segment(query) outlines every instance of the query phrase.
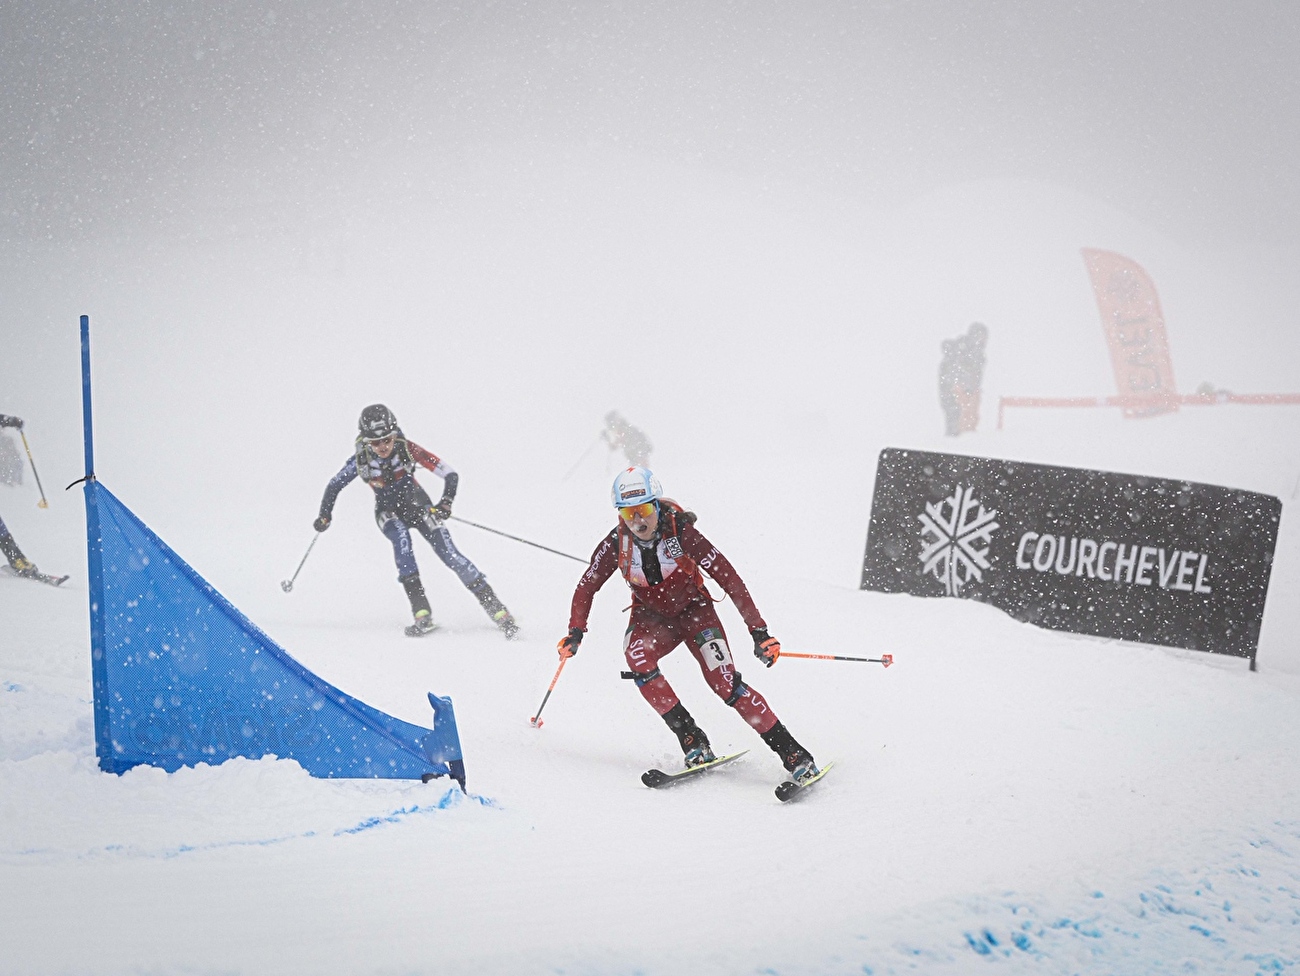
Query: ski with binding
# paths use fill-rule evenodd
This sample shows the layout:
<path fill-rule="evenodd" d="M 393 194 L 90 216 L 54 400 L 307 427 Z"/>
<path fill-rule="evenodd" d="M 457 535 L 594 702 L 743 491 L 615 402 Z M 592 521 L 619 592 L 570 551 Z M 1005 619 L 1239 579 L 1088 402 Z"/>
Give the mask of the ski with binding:
<path fill-rule="evenodd" d="M 426 637 L 437 632 L 441 629 L 440 624 L 432 623 L 427 626 L 423 627 L 417 624 L 412 624 L 405 627 L 404 632 L 405 636 L 413 638 L 419 638 Z"/>
<path fill-rule="evenodd" d="M 711 762 L 691 767 L 675 772 L 667 772 L 657 769 L 651 769 L 642 774 L 641 780 L 645 786 L 656 789 L 676 785 L 701 773 L 715 769 L 720 766 L 731 762 L 745 755 L 749 750 L 742 751 L 717 758 Z"/>
<path fill-rule="evenodd" d="M 835 762 L 829 762 L 819 769 L 818 773 L 801 784 L 789 779 L 775 788 L 775 796 L 782 802 L 788 802 L 802 796 L 804 792 L 826 775 L 833 766 Z"/>
<path fill-rule="evenodd" d="M 25 579 L 43 583 L 58 587 L 69 579 L 70 575 L 56 576 L 39 572 L 18 572 L 9 566 L 5 565 L 0 567 L 6 574 L 19 579 Z"/>

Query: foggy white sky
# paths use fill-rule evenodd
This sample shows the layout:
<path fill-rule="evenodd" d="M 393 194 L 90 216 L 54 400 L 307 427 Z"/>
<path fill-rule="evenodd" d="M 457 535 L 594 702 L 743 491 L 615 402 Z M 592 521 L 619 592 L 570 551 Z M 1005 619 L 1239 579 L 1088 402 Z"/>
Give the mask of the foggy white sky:
<path fill-rule="evenodd" d="M 540 140 L 570 148 L 616 148 L 638 156 L 805 185 L 872 204 L 899 203 L 945 183 L 984 178 L 1041 179 L 1092 195 L 1175 237 L 1291 245 L 1300 242 L 1300 5 L 1292 3 L 1116 2 L 752 3 L 532 3 L 291 0 L 283 3 L 41 0 L 0 5 L 0 239 L 13 243 L 130 232 L 185 234 L 196 216 L 252 204 L 280 215 L 373 193 L 401 196 L 402 185 L 376 186 L 371 167 L 378 158 L 414 183 L 436 179 L 488 151 L 512 153 Z"/>

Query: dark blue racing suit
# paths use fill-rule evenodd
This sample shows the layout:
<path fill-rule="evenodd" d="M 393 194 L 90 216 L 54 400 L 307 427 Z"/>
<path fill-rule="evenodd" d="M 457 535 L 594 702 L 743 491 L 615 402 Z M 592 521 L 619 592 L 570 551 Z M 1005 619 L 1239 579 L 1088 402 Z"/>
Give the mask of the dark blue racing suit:
<path fill-rule="evenodd" d="M 450 508 L 458 487 L 458 475 L 436 455 L 409 441 L 397 430 L 392 453 L 382 459 L 363 438 L 357 438 L 354 455 L 329 482 L 321 502 L 319 531 L 327 526 L 339 491 L 359 476 L 375 491 L 375 518 L 380 529 L 392 544 L 399 575 L 416 621 L 406 632 L 410 636 L 418 636 L 433 630 L 430 605 L 421 581 L 411 542 L 412 528 L 427 540 L 444 564 L 456 574 L 497 627 L 511 640 L 520 630 L 512 615 L 498 597 L 482 572 L 457 549 L 442 521 L 450 516 Z M 444 492 L 436 508 L 415 478 L 416 468 L 422 466 L 444 480 Z"/>
<path fill-rule="evenodd" d="M 328 483 L 320 507 L 320 516 L 329 519 L 341 489 L 361 475 L 375 492 L 375 517 L 379 528 L 392 544 L 399 580 L 404 581 L 419 573 L 411 541 L 411 530 L 415 529 L 428 541 L 444 564 L 454 572 L 466 587 L 470 587 L 483 576 L 482 572 L 457 549 L 448 531 L 436 514 L 428 494 L 415 480 L 416 467 L 422 466 L 445 480 L 442 501 L 450 505 L 458 486 L 458 474 L 440 458 L 399 434 L 389 458 L 381 458 L 362 441 L 357 451 Z"/>

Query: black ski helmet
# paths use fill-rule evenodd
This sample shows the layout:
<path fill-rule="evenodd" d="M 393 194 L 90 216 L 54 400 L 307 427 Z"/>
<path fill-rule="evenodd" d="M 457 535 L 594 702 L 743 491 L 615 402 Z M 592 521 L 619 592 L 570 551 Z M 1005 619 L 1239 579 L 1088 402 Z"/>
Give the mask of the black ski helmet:
<path fill-rule="evenodd" d="M 363 410 L 359 419 L 358 426 L 361 438 L 365 440 L 379 440 L 394 435 L 398 429 L 396 418 L 390 409 L 382 404 L 372 404 Z"/>

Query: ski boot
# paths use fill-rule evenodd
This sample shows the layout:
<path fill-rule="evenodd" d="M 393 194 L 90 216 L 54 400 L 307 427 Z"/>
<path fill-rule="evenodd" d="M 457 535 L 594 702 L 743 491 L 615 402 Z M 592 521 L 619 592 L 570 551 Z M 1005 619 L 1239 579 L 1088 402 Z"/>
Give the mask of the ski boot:
<path fill-rule="evenodd" d="M 431 633 L 436 630 L 438 626 L 433 620 L 429 610 L 420 610 L 415 615 L 413 624 L 406 627 L 404 633 L 409 637 L 421 637 Z"/>
<path fill-rule="evenodd" d="M 414 618 L 413 624 L 406 627 L 404 631 L 407 637 L 421 637 L 433 632 L 437 627 L 431 616 L 431 609 L 418 572 L 398 578 L 406 592 Z"/>
<path fill-rule="evenodd" d="M 500 601 L 485 577 L 481 576 L 468 586 L 484 610 L 503 633 L 507 639 L 514 639 L 519 631 L 519 626 L 504 604 Z"/>
<path fill-rule="evenodd" d="M 39 573 L 36 565 L 21 555 L 10 561 L 10 566 L 16 575 L 24 577 L 36 577 Z"/>
<path fill-rule="evenodd" d="M 782 723 L 778 721 L 768 732 L 759 734 L 778 757 L 794 782 L 800 785 L 817 775 L 820 771 L 811 754 L 794 739 Z"/>
<path fill-rule="evenodd" d="M 705 734 L 696 724 L 680 702 L 663 715 L 664 720 L 678 737 L 684 756 L 684 762 L 687 768 L 703 765 L 714 761 L 716 757 Z"/>
<path fill-rule="evenodd" d="M 518 634 L 520 629 L 516 621 L 507 609 L 503 609 L 492 616 L 499 629 L 503 632 L 507 640 L 513 640 Z"/>
<path fill-rule="evenodd" d="M 12 571 L 18 576 L 31 577 L 38 575 L 38 571 L 36 565 L 25 557 L 14 541 L 11 535 L 7 534 L 0 538 L 0 550 L 6 558 Z"/>
<path fill-rule="evenodd" d="M 708 764 L 715 761 L 716 757 L 706 740 L 700 745 L 692 748 L 684 754 L 684 763 L 687 768 Z"/>
<path fill-rule="evenodd" d="M 820 770 L 815 763 L 811 755 L 805 751 L 795 760 L 794 767 L 788 770 L 792 780 L 801 786 L 820 774 Z"/>

